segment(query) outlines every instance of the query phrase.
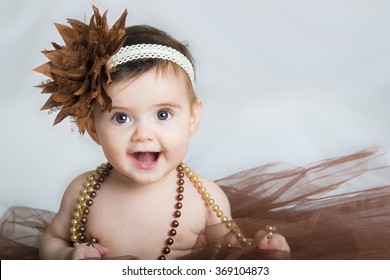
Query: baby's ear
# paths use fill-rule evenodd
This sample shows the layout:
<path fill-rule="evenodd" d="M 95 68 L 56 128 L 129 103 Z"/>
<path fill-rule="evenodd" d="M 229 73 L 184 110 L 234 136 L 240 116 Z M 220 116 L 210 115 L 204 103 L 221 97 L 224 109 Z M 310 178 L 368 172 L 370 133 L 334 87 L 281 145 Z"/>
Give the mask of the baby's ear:
<path fill-rule="evenodd" d="M 91 116 L 88 121 L 87 124 L 87 131 L 91 138 L 99 145 L 100 145 L 100 143 L 98 135 L 96 130 L 95 121 L 93 116 Z"/>
<path fill-rule="evenodd" d="M 192 108 L 191 119 L 190 136 L 192 136 L 196 131 L 199 125 L 200 119 L 201 119 L 202 109 L 202 100 L 199 98 L 197 98 L 197 99 L 193 105 Z"/>

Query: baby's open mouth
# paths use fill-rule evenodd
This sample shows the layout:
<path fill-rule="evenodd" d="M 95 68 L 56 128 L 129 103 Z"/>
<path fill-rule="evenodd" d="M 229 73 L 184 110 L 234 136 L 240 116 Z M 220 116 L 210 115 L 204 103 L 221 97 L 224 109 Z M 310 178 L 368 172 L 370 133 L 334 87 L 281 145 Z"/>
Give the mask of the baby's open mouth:
<path fill-rule="evenodd" d="M 142 163 L 152 163 L 157 161 L 160 155 L 160 152 L 137 152 L 132 154 L 133 158 Z"/>

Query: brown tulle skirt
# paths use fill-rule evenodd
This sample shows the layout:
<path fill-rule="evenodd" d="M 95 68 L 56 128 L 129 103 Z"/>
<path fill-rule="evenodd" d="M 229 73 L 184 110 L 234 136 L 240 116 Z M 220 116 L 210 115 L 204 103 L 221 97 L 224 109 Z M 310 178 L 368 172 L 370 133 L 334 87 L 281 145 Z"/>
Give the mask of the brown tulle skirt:
<path fill-rule="evenodd" d="M 220 224 L 205 228 L 200 234 L 198 240 L 191 253 L 181 259 L 354 259 L 390 259 L 390 166 L 386 164 L 385 150 L 381 148 L 371 148 L 346 156 L 328 159 L 299 168 L 286 167 L 279 163 L 269 164 L 232 175 L 217 181 L 229 198 L 233 218 L 246 237 L 252 237 L 257 231 L 262 230 L 268 225 L 276 226 L 278 232 L 285 237 L 291 249 L 291 253 L 270 250 L 264 251 L 256 249 L 254 245 L 243 248 L 228 246 L 234 237 L 231 233 L 220 238 L 218 245 L 207 240 L 208 232 L 224 226 Z M 0 259 L 38 259 L 40 239 L 55 213 L 48 211 L 23 207 L 11 207 L 0 220 Z M 130 255 L 122 258 L 132 258 Z"/>

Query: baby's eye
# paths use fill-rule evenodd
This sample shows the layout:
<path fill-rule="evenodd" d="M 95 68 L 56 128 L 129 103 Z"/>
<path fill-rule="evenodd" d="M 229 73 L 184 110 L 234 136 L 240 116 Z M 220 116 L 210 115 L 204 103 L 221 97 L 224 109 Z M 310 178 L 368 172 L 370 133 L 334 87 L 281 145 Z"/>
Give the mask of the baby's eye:
<path fill-rule="evenodd" d="M 166 109 L 162 109 L 157 112 L 157 116 L 158 120 L 167 120 L 171 118 L 173 114 L 168 110 Z"/>
<path fill-rule="evenodd" d="M 112 121 L 118 124 L 122 124 L 130 121 L 129 115 L 128 117 L 126 114 L 122 113 L 118 113 L 117 115 L 116 113 L 112 119 Z"/>

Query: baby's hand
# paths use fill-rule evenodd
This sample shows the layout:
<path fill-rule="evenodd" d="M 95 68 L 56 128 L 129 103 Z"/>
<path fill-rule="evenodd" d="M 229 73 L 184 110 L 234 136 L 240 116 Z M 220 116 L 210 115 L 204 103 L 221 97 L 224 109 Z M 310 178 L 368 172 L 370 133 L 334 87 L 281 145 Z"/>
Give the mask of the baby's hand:
<path fill-rule="evenodd" d="M 257 244 L 257 248 L 262 250 L 267 249 L 274 250 L 278 250 L 290 252 L 290 248 L 284 236 L 281 235 L 277 233 L 268 234 L 264 231 L 258 231 L 256 234 L 254 239 Z"/>
<path fill-rule="evenodd" d="M 93 244 L 93 246 L 86 245 L 88 244 L 86 243 L 77 246 L 74 250 L 72 255 L 72 259 L 101 259 L 101 257 L 108 253 L 109 249 L 100 245 L 101 244 Z"/>

